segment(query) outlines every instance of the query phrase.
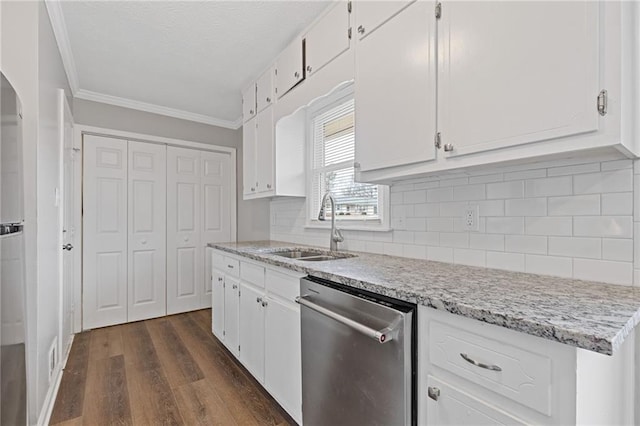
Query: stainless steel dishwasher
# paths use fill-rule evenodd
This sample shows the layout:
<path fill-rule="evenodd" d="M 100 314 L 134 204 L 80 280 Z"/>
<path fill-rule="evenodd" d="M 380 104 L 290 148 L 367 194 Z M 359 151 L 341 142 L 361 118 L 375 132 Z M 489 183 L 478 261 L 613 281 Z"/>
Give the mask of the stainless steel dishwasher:
<path fill-rule="evenodd" d="M 415 305 L 313 277 L 301 278 L 301 295 L 297 300 L 301 307 L 302 377 L 302 400 L 303 422 L 304 426 L 349 425 L 415 425 L 417 420 L 415 398 L 416 394 Z"/>

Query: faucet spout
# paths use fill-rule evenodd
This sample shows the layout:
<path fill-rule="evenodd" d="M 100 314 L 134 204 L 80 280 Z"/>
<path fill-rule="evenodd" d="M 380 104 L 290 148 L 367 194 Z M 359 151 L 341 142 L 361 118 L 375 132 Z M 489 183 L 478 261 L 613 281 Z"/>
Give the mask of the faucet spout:
<path fill-rule="evenodd" d="M 318 220 L 322 221 L 326 221 L 326 202 L 328 198 L 331 205 L 331 213 L 332 211 L 331 220 L 330 247 L 330 251 L 338 251 L 337 242 L 343 242 L 344 238 L 340 230 L 336 228 L 335 223 L 335 200 L 330 192 L 326 192 L 323 196 L 319 213 Z"/>

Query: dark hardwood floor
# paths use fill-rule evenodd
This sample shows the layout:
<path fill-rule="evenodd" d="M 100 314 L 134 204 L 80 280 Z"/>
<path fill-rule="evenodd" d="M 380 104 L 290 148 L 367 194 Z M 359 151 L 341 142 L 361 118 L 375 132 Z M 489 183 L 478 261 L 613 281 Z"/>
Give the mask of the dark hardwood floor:
<path fill-rule="evenodd" d="M 211 309 L 88 331 L 76 335 L 63 376 L 53 411 L 50 424 L 65 425 L 287 425 L 295 423 L 223 346 L 211 333 Z"/>

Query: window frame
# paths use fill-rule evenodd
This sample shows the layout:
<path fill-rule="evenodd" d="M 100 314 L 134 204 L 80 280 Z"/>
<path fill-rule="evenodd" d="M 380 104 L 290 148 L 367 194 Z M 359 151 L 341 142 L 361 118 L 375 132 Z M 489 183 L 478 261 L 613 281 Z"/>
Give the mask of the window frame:
<path fill-rule="evenodd" d="M 322 221 L 317 220 L 320 200 L 313 200 L 314 172 L 314 127 L 313 122 L 316 117 L 336 107 L 340 104 L 354 98 L 354 88 L 352 83 L 317 101 L 311 106 L 307 108 L 305 120 L 306 132 L 305 147 L 307 151 L 307 162 L 306 185 L 307 189 L 306 218 L 305 228 L 330 229 L 330 220 Z M 336 217 L 336 226 L 343 230 L 354 230 L 387 232 L 391 230 L 390 226 L 389 187 L 385 185 L 378 185 L 378 219 L 349 219 Z"/>

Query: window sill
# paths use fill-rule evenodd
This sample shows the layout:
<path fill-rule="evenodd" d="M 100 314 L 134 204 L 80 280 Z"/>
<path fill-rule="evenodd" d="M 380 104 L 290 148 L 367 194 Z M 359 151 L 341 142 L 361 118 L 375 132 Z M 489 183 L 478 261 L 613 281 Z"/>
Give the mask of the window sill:
<path fill-rule="evenodd" d="M 392 228 L 386 225 L 382 224 L 363 225 L 353 224 L 342 224 L 336 221 L 336 228 L 337 228 L 343 231 L 359 231 L 382 232 L 388 232 L 392 231 Z M 324 225 L 313 223 L 308 223 L 303 227 L 306 229 L 323 229 L 330 230 L 331 228 L 330 224 Z"/>

